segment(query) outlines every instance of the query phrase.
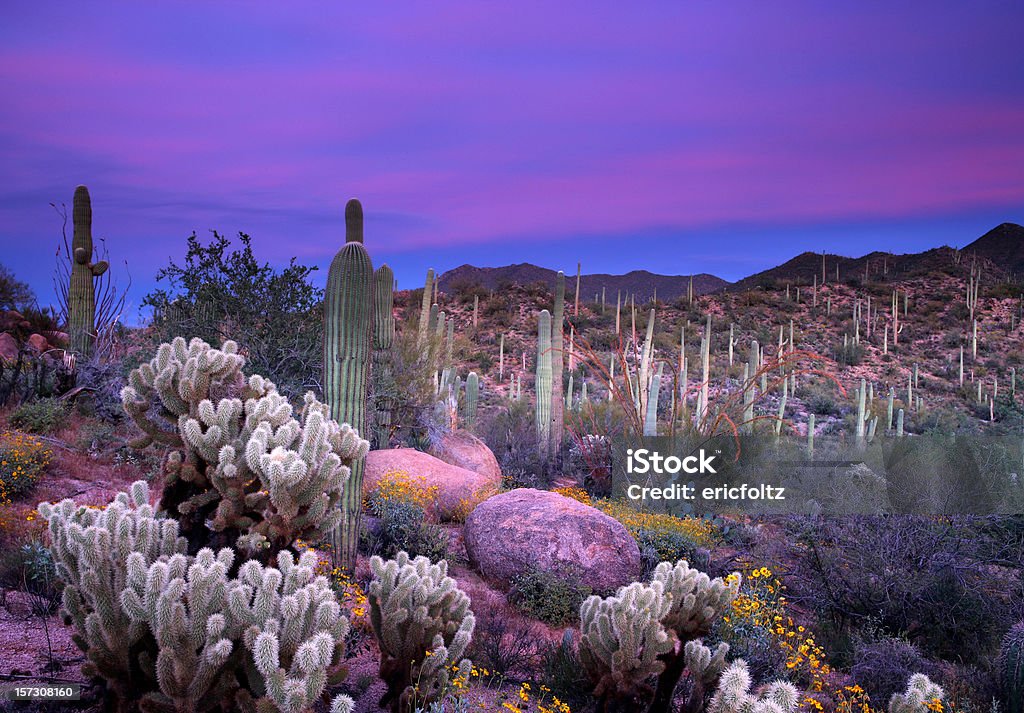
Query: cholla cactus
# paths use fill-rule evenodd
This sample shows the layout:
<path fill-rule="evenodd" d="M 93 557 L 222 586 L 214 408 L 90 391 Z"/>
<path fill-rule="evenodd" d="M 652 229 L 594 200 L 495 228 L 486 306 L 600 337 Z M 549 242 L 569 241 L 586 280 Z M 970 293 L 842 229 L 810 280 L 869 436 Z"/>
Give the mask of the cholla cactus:
<path fill-rule="evenodd" d="M 927 675 L 919 673 L 911 676 L 904 694 L 894 694 L 890 699 L 888 709 L 889 713 L 927 713 L 931 711 L 942 711 L 945 692 L 941 687 L 930 680 Z"/>
<path fill-rule="evenodd" d="M 580 606 L 581 627 L 580 660 L 594 684 L 594 695 L 600 699 L 613 698 L 625 701 L 648 698 L 652 692 L 647 682 L 653 676 L 660 675 L 665 669 L 665 664 L 661 657 L 673 650 L 676 642 L 660 621 L 671 611 L 672 600 L 665 596 L 662 583 L 646 584 L 635 582 L 619 589 L 615 595 L 605 598 L 591 596 Z"/>
<path fill-rule="evenodd" d="M 292 406 L 270 381 L 256 374 L 247 379 L 240 373 L 245 360 L 230 340 L 219 351 L 197 338 L 187 344 L 181 337 L 159 347 L 156 357 L 132 372 L 122 394 L 123 407 L 145 434 L 135 444 L 141 447 L 156 442 L 172 446 L 164 465 L 166 477 L 160 505 L 181 521 L 181 530 L 193 552 L 213 541 L 210 530 L 220 534 L 220 539 L 265 562 L 299 538 L 313 540 L 324 536 L 340 523 L 341 514 L 338 506 L 353 463 L 365 456 L 369 446 L 350 426 L 330 420 L 327 406 L 307 392 L 300 420 L 294 419 Z M 153 417 L 158 411 L 163 423 Z"/>
<path fill-rule="evenodd" d="M 234 551 L 224 547 L 215 557 L 212 550 L 205 548 L 193 559 L 181 554 L 149 564 L 141 553 L 133 552 L 128 557 L 125 587 L 120 596 L 121 608 L 135 624 L 145 626 L 156 641 L 158 651 L 155 663 L 147 653 L 142 666 L 158 684 L 160 690 L 144 693 L 139 707 L 149 711 L 164 711 L 177 713 L 212 710 L 220 705 L 220 701 L 235 694 L 239 687 L 234 668 L 228 662 L 235 650 L 236 629 L 225 614 L 228 569 L 234 561 Z"/>
<path fill-rule="evenodd" d="M 383 706 L 390 705 L 392 711 L 411 710 L 414 705 L 430 703 L 444 690 L 454 666 L 466 676 L 472 663 L 461 658 L 470 642 L 475 624 L 468 596 L 457 588 L 455 580 L 447 576 L 447 561 L 436 564 L 421 556 L 411 560 L 405 552 L 399 552 L 394 560 L 385 561 L 375 555 L 369 563 L 374 577 L 368 592 L 371 623 L 381 651 L 380 675 L 389 688 L 379 703 Z"/>
<path fill-rule="evenodd" d="M 52 553 L 58 575 L 64 583 L 62 600 L 64 620 L 72 626 L 74 643 L 84 652 L 86 661 L 82 668 L 84 675 L 104 677 L 117 698 L 124 700 L 134 694 L 133 687 L 143 675 L 130 652 L 146 634 L 146 627 L 130 619 L 120 606 L 120 596 L 126 580 L 125 562 L 131 556 L 147 564 L 185 552 L 186 541 L 178 535 L 178 522 L 157 516 L 148 501 L 149 493 L 145 481 L 133 483 L 129 493 L 120 493 L 104 510 L 79 506 L 69 498 L 55 504 L 41 502 L 37 510 L 48 522 Z"/>
<path fill-rule="evenodd" d="M 242 566 L 237 580 L 228 584 L 228 612 L 241 628 L 244 645 L 251 652 L 267 698 L 283 713 L 298 713 L 307 709 L 320 699 L 327 684 L 338 684 L 344 676 L 344 641 L 350 627 L 325 577 L 315 575 L 316 555 L 308 550 L 295 562 L 291 552 L 283 551 L 277 555 L 277 568 L 263 566 L 253 560 Z M 341 702 L 336 698 L 333 706 L 351 705 L 351 701 L 342 696 Z M 259 699 L 256 709 L 261 711 Z"/>
<path fill-rule="evenodd" d="M 799 700 L 797 690 L 787 682 L 777 681 L 768 685 L 758 694 L 750 693 L 751 679 L 746 662 L 741 659 L 732 663 L 721 676 L 717 689 L 708 707 L 708 713 L 792 713 L 796 710 Z"/>
<path fill-rule="evenodd" d="M 698 668 L 689 670 L 694 681 L 721 671 L 726 649 L 720 649 L 713 653 L 686 645 L 706 635 L 738 593 L 740 579 L 738 574 L 724 581 L 720 578 L 712 580 L 705 574 L 689 567 L 685 560 L 674 565 L 666 561 L 657 565 L 650 584 L 634 583 L 620 589 L 611 598 L 589 597 L 581 607 L 581 631 L 580 658 L 595 687 L 595 696 L 632 704 L 651 699 L 650 712 L 669 710 L 673 693 L 688 664 L 692 663 Z M 690 702 L 698 711 L 703 703 L 703 690 Z M 658 676 L 657 687 L 653 692 L 648 682 L 654 676 Z"/>
<path fill-rule="evenodd" d="M 661 583 L 666 597 L 671 600 L 671 609 L 662 621 L 665 627 L 673 631 L 681 641 L 688 641 L 706 636 L 718 618 L 722 616 L 738 593 L 741 579 L 739 574 L 735 574 L 726 581 L 721 578 L 712 579 L 706 574 L 689 566 L 687 561 L 681 560 L 674 565 L 668 562 L 659 562 L 652 576 L 652 583 Z"/>

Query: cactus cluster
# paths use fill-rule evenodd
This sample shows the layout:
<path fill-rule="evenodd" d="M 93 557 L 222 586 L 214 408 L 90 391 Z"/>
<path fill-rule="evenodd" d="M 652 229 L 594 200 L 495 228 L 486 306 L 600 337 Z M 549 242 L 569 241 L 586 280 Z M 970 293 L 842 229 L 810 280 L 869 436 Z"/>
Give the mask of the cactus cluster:
<path fill-rule="evenodd" d="M 413 709 L 416 704 L 424 706 L 435 700 L 444 690 L 453 671 L 458 675 L 468 675 L 472 663 L 462 658 L 471 640 L 475 624 L 468 597 L 447 574 L 447 562 L 443 560 L 436 564 L 422 556 L 412 559 L 404 552 L 399 552 L 394 560 L 385 561 L 375 555 L 369 564 L 374 577 L 368 591 L 371 624 L 381 652 L 380 675 L 388 687 L 379 704 L 395 712 Z"/>
<path fill-rule="evenodd" d="M 608 597 L 590 596 L 580 608 L 581 628 L 580 659 L 599 699 L 630 706 L 651 702 L 647 711 L 657 713 L 669 710 L 675 689 L 689 662 L 699 669 L 691 672 L 693 678 L 709 682 L 720 669 L 727 649 L 713 652 L 686 644 L 696 642 L 707 634 L 738 593 L 740 578 L 738 573 L 725 581 L 720 578 L 712 579 L 680 560 L 675 565 L 664 561 L 657 566 L 649 583 L 633 582 Z M 701 710 L 704 688 L 699 696 L 692 696 L 686 710 Z M 657 677 L 656 687 L 651 688 L 650 679 Z"/>
<path fill-rule="evenodd" d="M 94 280 L 108 269 L 107 261 L 92 262 L 94 255 L 92 232 L 92 212 L 90 195 L 86 186 L 80 185 L 75 190 L 73 200 L 73 237 L 71 252 L 70 282 L 67 296 L 68 316 L 68 328 L 71 351 L 87 356 L 91 350 L 96 328 L 95 323 L 96 302 Z"/>
<path fill-rule="evenodd" d="M 123 406 L 144 433 L 133 445 L 141 447 L 157 442 L 170 448 L 164 462 L 165 482 L 160 505 L 181 522 L 181 531 L 193 553 L 203 546 L 229 544 L 266 563 L 300 537 L 311 541 L 327 535 L 342 519 L 338 508 L 353 466 L 364 458 L 369 446 L 351 427 L 331 420 L 327 407 L 308 392 L 299 420 L 294 417 L 292 407 L 271 382 L 256 374 L 247 379 L 241 372 L 244 360 L 230 340 L 219 350 L 196 338 L 188 344 L 180 337 L 160 346 L 155 357 L 132 372 L 121 395 Z"/>
<path fill-rule="evenodd" d="M 287 549 L 277 553 L 275 568 L 250 560 L 241 564 L 236 577 L 229 576 L 237 556 L 231 548 L 201 548 L 195 556 L 188 555 L 176 521 L 154 511 L 146 484 L 141 480 L 103 509 L 84 508 L 69 499 L 56 504 L 40 503 L 39 511 L 48 521 L 57 571 L 65 583 L 63 613 L 74 629 L 74 640 L 86 655 L 85 675 L 102 675 L 115 697 L 115 710 L 169 713 L 193 713 L 222 709 L 225 704 L 235 710 L 301 713 L 323 698 L 327 685 L 341 680 L 348 624 L 325 577 L 315 576 L 316 554 L 306 551 L 297 562 Z M 346 712 L 353 708 L 350 698 L 338 697 L 332 710 Z"/>

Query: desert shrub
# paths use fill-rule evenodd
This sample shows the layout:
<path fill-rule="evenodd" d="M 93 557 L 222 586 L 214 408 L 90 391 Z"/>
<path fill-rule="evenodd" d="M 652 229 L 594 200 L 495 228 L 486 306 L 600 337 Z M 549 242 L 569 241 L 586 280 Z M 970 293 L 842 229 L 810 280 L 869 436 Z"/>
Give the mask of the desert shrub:
<path fill-rule="evenodd" d="M 380 503 L 370 508 L 377 520 L 376 526 L 366 529 L 364 540 L 364 548 L 367 553 L 393 557 L 400 551 L 405 551 L 414 556 L 423 556 L 435 561 L 442 559 L 447 555 L 448 540 L 444 529 L 437 525 L 426 522 L 424 510 L 413 503 L 398 501 Z"/>
<path fill-rule="evenodd" d="M 239 232 L 241 247 L 235 248 L 227 237 L 215 232 L 209 245 L 203 245 L 194 232 L 188 239 L 184 264 L 178 265 L 173 260 L 157 274 L 157 282 L 163 286 L 146 295 L 142 304 L 153 309 L 153 336 L 157 343 L 185 334 L 200 337 L 214 344 L 230 339 L 239 344 L 252 370 L 271 379 L 282 393 L 291 398 L 300 398 L 305 390 L 319 386 L 314 380 L 321 372 L 322 352 L 322 291 L 310 284 L 309 277 L 315 268 L 297 264 L 294 257 L 284 269 L 276 270 L 266 263 L 260 264 L 252 250 L 250 236 Z"/>
<path fill-rule="evenodd" d="M 423 478 L 412 477 L 403 471 L 387 471 L 367 498 L 367 509 L 378 521 L 375 527 L 367 530 L 364 544 L 369 553 L 391 558 L 402 550 L 414 557 L 420 555 L 436 561 L 445 557 L 448 543 L 446 532 L 439 526 L 426 521 L 427 511 L 434 507 L 438 486 L 426 486 Z"/>
<path fill-rule="evenodd" d="M 935 669 L 934 665 L 926 659 L 915 645 L 903 639 L 892 637 L 884 637 L 876 640 L 858 640 L 854 646 L 851 673 L 853 677 L 868 693 L 873 700 L 887 701 L 895 693 L 904 692 L 908 678 L 915 673 L 934 675 Z"/>
<path fill-rule="evenodd" d="M 23 545 L 18 551 L 21 567 L 21 587 L 33 597 L 33 607 L 37 615 L 48 616 L 54 613 L 58 607 L 63 586 L 57 572 L 51 550 L 37 539 Z"/>
<path fill-rule="evenodd" d="M 548 643 L 543 646 L 541 653 L 542 682 L 550 689 L 553 696 L 567 703 L 572 711 L 584 709 L 592 698 L 587 694 L 588 680 L 579 657 L 578 648 L 574 640 L 572 629 L 565 629 L 561 641 L 556 644 Z"/>
<path fill-rule="evenodd" d="M 395 439 L 419 450 L 425 451 L 440 441 L 450 428 L 446 408 L 440 408 L 434 378 L 438 368 L 437 356 L 442 348 L 442 338 L 435 334 L 429 335 L 424 343 L 419 342 L 417 329 L 407 328 L 397 332 L 391 355 L 391 379 L 388 386 L 393 390 L 388 394 L 374 394 L 373 398 L 387 397 L 390 402 L 391 427 Z"/>
<path fill-rule="evenodd" d="M 19 405 L 10 415 L 9 422 L 11 426 L 33 433 L 44 434 L 52 432 L 64 423 L 68 413 L 68 405 L 66 401 L 54 398 L 42 398 L 37 400 Z"/>
<path fill-rule="evenodd" d="M 918 646 L 924 655 L 974 664 L 995 648 L 999 636 L 1024 604 L 1014 570 L 1020 570 L 1024 553 L 1004 550 L 988 540 L 996 536 L 979 518 L 902 515 L 794 519 L 788 524 L 801 545 L 791 583 L 795 599 L 835 621 L 837 634 L 853 632 L 872 621 L 884 635 L 903 636 Z"/>
<path fill-rule="evenodd" d="M 518 617 L 511 617 L 496 606 L 477 607 L 474 635 L 468 653 L 478 668 L 482 668 L 488 675 L 507 677 L 511 675 L 518 675 L 531 679 L 538 660 L 541 639 L 534 629 L 536 625 L 524 621 Z"/>
<path fill-rule="evenodd" d="M 624 525 L 637 542 L 641 553 L 645 576 L 649 574 L 659 562 L 685 559 L 699 568 L 707 568 L 709 555 L 708 548 L 719 540 L 718 530 L 711 520 L 698 517 L 677 517 L 672 515 L 639 511 L 624 502 L 609 500 L 599 500 L 595 506 Z"/>
<path fill-rule="evenodd" d="M 484 417 L 477 433 L 493 451 L 501 467 L 504 484 L 507 488 L 528 487 L 543 487 L 546 483 L 545 466 L 539 455 L 539 448 L 532 407 L 526 400 L 512 403 L 506 407 Z"/>
<path fill-rule="evenodd" d="M 53 457 L 53 452 L 42 440 L 27 434 L 9 431 L 0 434 L 0 504 L 5 503 L 29 490 L 36 484 Z"/>
<path fill-rule="evenodd" d="M 563 624 L 577 618 L 580 605 L 591 593 L 590 588 L 580 583 L 577 576 L 570 572 L 553 572 L 532 568 L 512 578 L 508 601 L 530 616 L 551 625 Z"/>
<path fill-rule="evenodd" d="M 864 356 L 864 347 L 859 344 L 854 343 L 852 339 L 848 339 L 843 343 L 839 343 L 835 348 L 835 361 L 841 365 L 850 366 L 855 366 L 860 364 Z"/>

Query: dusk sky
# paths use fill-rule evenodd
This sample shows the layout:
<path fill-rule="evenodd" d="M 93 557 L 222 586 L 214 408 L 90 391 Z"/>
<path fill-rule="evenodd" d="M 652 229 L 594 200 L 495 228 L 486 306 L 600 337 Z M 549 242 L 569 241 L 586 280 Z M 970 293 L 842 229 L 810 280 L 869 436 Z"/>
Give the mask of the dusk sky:
<path fill-rule="evenodd" d="M 375 264 L 391 263 L 402 288 L 421 285 L 427 268 L 531 262 L 571 273 L 582 260 L 584 272 L 710 272 L 732 281 L 809 250 L 858 255 L 875 249 L 906 253 L 944 244 L 962 246 L 1003 221 L 1024 222 L 1024 2 L 753 1 L 430 3 L 134 2 L 62 3 L 8 1 L 0 30 L 0 260 L 35 288 L 43 305 L 53 301 L 51 278 L 61 222 L 48 203 L 70 202 L 75 185 L 88 184 L 93 198 L 95 235 L 105 237 L 115 271 L 123 282 L 126 260 L 133 280 L 130 323 L 161 265 L 181 260 L 189 233 L 250 233 L 259 258 L 281 266 L 292 256 L 318 267 L 317 284 L 344 240 L 343 203 L 354 195 L 365 205 L 367 245 Z"/>

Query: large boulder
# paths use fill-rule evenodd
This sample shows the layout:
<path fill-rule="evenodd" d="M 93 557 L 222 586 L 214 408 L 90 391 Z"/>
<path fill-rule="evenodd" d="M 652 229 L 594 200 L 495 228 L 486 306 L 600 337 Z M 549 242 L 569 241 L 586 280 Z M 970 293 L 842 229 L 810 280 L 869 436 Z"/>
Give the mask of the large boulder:
<path fill-rule="evenodd" d="M 623 525 L 595 508 L 553 492 L 530 489 L 517 489 L 490 498 L 475 508 L 466 521 L 464 529 L 465 546 L 471 563 L 488 579 L 505 582 L 532 568 L 575 576 L 584 584 L 599 592 L 609 591 L 638 579 L 641 573 L 641 559 L 637 544 Z"/>
<path fill-rule="evenodd" d="M 17 361 L 19 353 L 19 347 L 17 342 L 11 334 L 4 332 L 0 334 L 0 361 L 7 363 L 13 363 Z"/>
<path fill-rule="evenodd" d="M 479 473 L 447 463 L 426 453 L 414 449 L 403 448 L 371 451 L 366 455 L 363 485 L 364 496 L 372 492 L 387 471 L 402 471 L 412 478 L 421 479 L 425 487 L 437 487 L 436 503 L 432 513 L 427 513 L 437 519 L 444 521 L 455 519 L 462 516 L 480 500 L 497 491 L 500 485 L 500 472 L 497 478 Z"/>
<path fill-rule="evenodd" d="M 26 343 L 36 354 L 41 354 L 49 350 L 50 347 L 45 337 L 38 333 L 34 333 L 27 338 Z"/>
<path fill-rule="evenodd" d="M 465 431 L 454 431 L 445 435 L 435 447 L 431 448 L 430 454 L 445 462 L 477 473 L 486 477 L 490 481 L 500 483 L 502 478 L 501 469 L 493 452 L 482 440 Z"/>

